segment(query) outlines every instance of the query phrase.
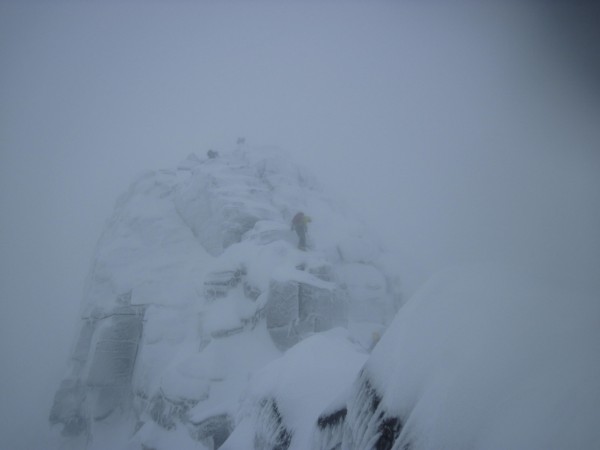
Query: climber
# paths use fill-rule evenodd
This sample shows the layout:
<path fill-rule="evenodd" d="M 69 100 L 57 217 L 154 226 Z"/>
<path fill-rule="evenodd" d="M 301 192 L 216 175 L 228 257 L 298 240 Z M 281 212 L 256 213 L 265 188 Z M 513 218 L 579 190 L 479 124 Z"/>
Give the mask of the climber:
<path fill-rule="evenodd" d="M 214 159 L 218 156 L 218 152 L 215 151 L 211 149 L 209 149 L 207 153 L 208 158 L 210 159 Z"/>
<path fill-rule="evenodd" d="M 306 240 L 307 226 L 311 221 L 311 217 L 307 216 L 302 212 L 298 212 L 292 220 L 291 227 L 292 230 L 295 230 L 299 238 L 298 249 L 305 251 L 306 249 Z"/>

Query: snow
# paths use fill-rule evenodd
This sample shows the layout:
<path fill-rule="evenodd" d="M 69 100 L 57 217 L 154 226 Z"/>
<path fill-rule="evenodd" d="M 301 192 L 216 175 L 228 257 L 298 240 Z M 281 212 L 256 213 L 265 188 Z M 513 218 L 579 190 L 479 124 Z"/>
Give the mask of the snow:
<path fill-rule="evenodd" d="M 95 309 L 108 310 L 115 306 L 115 298 L 130 292 L 134 304 L 159 304 L 170 305 L 193 302 L 194 296 L 192 280 L 200 276 L 202 267 L 211 258 L 194 238 L 190 229 L 184 226 L 171 198 L 179 181 L 176 172 L 147 172 L 118 201 L 113 215 L 98 244 L 96 254 L 87 284 L 84 314 L 89 314 Z"/>
<path fill-rule="evenodd" d="M 177 427 L 173 430 L 165 430 L 152 424 L 146 424 L 140 429 L 136 435 L 130 442 L 126 450 L 137 450 L 140 448 L 175 449 L 182 450 L 208 450 L 210 449 L 197 441 L 192 439 L 186 429 L 182 427 Z"/>
<path fill-rule="evenodd" d="M 406 304 L 376 347 L 365 368 L 365 374 L 381 398 L 380 410 L 401 418 L 404 425 L 394 448 L 407 444 L 416 449 L 459 448 L 495 449 L 506 448 L 549 449 L 556 448 L 587 449 L 600 447 L 600 433 L 595 423 L 600 414 L 600 307 L 596 298 L 573 290 L 565 291 L 542 279 L 499 269 L 486 267 L 447 270 L 433 279 Z"/>
<path fill-rule="evenodd" d="M 254 374 L 245 395 L 241 411 L 250 410 L 239 426 L 222 448 L 226 450 L 241 448 L 253 439 L 253 435 L 257 427 L 255 422 L 262 419 L 256 412 L 264 399 L 274 399 L 283 422 L 292 435 L 290 450 L 298 450 L 310 448 L 314 426 L 320 413 L 333 401 L 343 393 L 346 387 L 350 385 L 366 360 L 367 356 L 363 349 L 353 342 L 347 330 L 338 328 L 309 337 L 293 347 L 281 357 Z M 266 420 L 274 420 L 271 416 Z"/>

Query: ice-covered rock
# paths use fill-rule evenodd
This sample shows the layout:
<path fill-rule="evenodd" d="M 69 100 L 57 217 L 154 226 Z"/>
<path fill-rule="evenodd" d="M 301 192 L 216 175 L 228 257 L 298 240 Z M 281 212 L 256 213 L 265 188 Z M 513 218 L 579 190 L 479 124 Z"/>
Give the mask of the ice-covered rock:
<path fill-rule="evenodd" d="M 214 153 L 209 159 L 191 155 L 175 169 L 144 173 L 120 199 L 99 241 L 86 286 L 82 312 L 83 325 L 70 361 L 69 373 L 56 395 L 50 418 L 53 424 L 62 424 L 64 434 L 83 437 L 79 444 L 96 449 L 109 440 L 111 448 L 164 450 L 177 441 L 179 448 L 219 448 L 230 436 L 249 425 L 239 412 L 248 410 L 250 402 L 239 403 L 255 374 L 283 355 L 293 357 L 297 346 L 335 327 L 348 328 L 343 337 L 323 341 L 318 365 L 308 361 L 303 370 L 314 378 L 325 377 L 319 389 L 325 394 L 310 412 L 315 418 L 341 380 L 355 375 L 369 345 L 366 335 L 386 328 L 401 299 L 393 276 L 382 266 L 384 251 L 370 239 L 363 225 L 325 195 L 312 176 L 275 149 L 252 149 L 240 144 L 235 151 Z M 273 416 L 272 411 L 281 411 L 281 426 L 296 430 L 288 412 L 295 407 L 284 391 L 295 387 L 281 385 L 276 396 L 262 395 L 251 415 Z M 298 250 L 298 238 L 290 227 L 291 218 L 300 209 L 312 217 L 308 237 L 309 251 Z M 355 362 L 330 368 L 326 360 L 337 352 Z M 256 433 L 256 441 L 272 442 L 266 433 Z M 109 431 L 119 422 L 122 440 Z M 300 442 L 297 434 L 288 443 Z"/>

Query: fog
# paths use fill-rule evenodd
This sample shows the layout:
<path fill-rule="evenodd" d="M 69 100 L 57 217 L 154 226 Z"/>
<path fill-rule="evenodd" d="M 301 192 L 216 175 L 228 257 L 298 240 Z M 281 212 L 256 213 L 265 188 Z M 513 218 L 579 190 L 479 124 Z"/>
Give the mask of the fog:
<path fill-rule="evenodd" d="M 43 448 L 52 395 L 62 375 L 75 330 L 84 282 L 96 243 L 118 195 L 143 170 L 173 167 L 190 153 L 230 149 L 240 135 L 251 145 L 275 144 L 314 172 L 327 189 L 346 202 L 396 255 L 408 295 L 430 274 L 448 266 L 488 259 L 531 268 L 580 287 L 598 289 L 600 261 L 600 190 L 598 58 L 596 12 L 586 5 L 564 9 L 541 2 L 509 6 L 464 4 L 416 6 L 413 2 L 160 2 L 95 4 L 74 2 L 3 2 L 0 6 L 0 290 L 2 301 L 0 447 L 15 449 Z"/>

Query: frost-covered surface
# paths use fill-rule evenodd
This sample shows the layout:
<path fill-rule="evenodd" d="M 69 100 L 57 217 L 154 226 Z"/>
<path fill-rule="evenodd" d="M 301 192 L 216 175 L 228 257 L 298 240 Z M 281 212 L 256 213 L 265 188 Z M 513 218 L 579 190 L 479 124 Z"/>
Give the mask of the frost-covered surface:
<path fill-rule="evenodd" d="M 307 448 L 313 424 L 323 408 L 352 383 L 365 359 L 374 333 L 382 333 L 401 303 L 396 280 L 383 266 L 385 252 L 370 238 L 363 225 L 323 193 L 314 179 L 275 150 L 240 148 L 212 159 L 191 156 L 175 169 L 143 174 L 119 200 L 96 249 L 83 303 L 81 332 L 73 350 L 69 372 L 57 393 L 49 420 L 64 432 L 66 448 L 110 449 L 213 449 L 233 442 L 242 438 L 269 447 L 274 420 L 283 432 L 281 440 L 290 448 Z M 298 210 L 312 216 L 308 237 L 308 252 L 300 251 L 289 221 Z"/>
<path fill-rule="evenodd" d="M 375 449 L 585 449 L 600 448 L 600 431 L 597 425 L 600 412 L 600 307 L 598 299 L 573 290 L 563 292 L 533 276 L 527 277 L 494 268 L 449 270 L 437 276 L 403 307 L 367 362 L 345 403 L 333 405 L 319 419 L 323 426 L 317 433 L 318 448 Z"/>

